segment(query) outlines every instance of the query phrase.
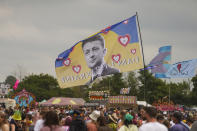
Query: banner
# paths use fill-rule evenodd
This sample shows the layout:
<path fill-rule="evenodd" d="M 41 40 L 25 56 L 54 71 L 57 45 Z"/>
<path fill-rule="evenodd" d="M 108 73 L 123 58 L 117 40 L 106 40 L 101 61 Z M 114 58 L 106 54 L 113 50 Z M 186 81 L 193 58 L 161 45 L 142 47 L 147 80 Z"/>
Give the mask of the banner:
<path fill-rule="evenodd" d="M 151 72 L 154 73 L 155 73 L 155 77 L 165 77 L 165 74 L 163 73 L 166 73 L 170 67 L 171 55 L 171 46 L 162 46 L 164 47 L 160 47 L 159 50 L 159 54 L 155 57 L 154 58 L 150 63 L 149 66 L 153 66 L 155 67 L 151 68 Z"/>
<path fill-rule="evenodd" d="M 121 88 L 120 93 L 121 94 L 129 94 L 131 88 L 130 87 L 128 88 Z"/>
<path fill-rule="evenodd" d="M 175 63 L 177 64 L 173 64 L 170 68 L 165 74 L 167 78 L 187 78 L 194 77 L 196 75 L 196 71 L 195 71 L 196 69 L 197 59 L 193 59 L 191 60 L 186 61 Z"/>
<path fill-rule="evenodd" d="M 89 100 L 107 100 L 110 94 L 109 91 L 89 91 Z"/>
<path fill-rule="evenodd" d="M 109 103 L 112 104 L 136 104 L 136 100 L 137 101 L 135 96 L 110 96 L 109 99 Z"/>
<path fill-rule="evenodd" d="M 104 29 L 92 36 L 75 44 L 73 47 L 61 53 L 56 60 L 55 65 L 56 73 L 60 87 L 63 88 L 82 85 L 88 85 L 92 82 L 98 77 L 106 76 L 117 73 L 126 72 L 143 68 L 143 61 L 141 53 L 141 47 L 139 43 L 138 32 L 136 21 L 136 14 L 135 16 L 111 26 Z"/>

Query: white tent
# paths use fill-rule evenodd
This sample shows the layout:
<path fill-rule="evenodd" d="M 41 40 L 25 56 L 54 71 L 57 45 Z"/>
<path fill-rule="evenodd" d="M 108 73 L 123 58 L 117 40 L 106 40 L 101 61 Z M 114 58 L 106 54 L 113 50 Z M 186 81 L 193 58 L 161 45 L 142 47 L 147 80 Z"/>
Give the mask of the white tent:
<path fill-rule="evenodd" d="M 151 107 L 153 106 L 149 104 L 145 101 L 137 101 L 137 104 L 140 105 Z"/>

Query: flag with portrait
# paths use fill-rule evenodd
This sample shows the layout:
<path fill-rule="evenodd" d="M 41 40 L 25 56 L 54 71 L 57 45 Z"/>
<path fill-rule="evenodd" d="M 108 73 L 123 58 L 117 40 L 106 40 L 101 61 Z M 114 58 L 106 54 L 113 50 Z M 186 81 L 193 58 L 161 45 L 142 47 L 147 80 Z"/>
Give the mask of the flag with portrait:
<path fill-rule="evenodd" d="M 140 43 L 139 42 L 137 20 L 137 16 L 136 15 L 128 19 L 122 21 L 118 23 L 107 27 L 107 28 L 103 29 L 97 33 L 75 44 L 69 49 L 59 54 L 55 62 L 55 67 L 56 73 L 60 87 L 64 88 L 82 85 L 87 85 L 94 81 L 96 78 L 118 73 L 126 72 L 135 70 L 143 68 L 143 61 Z"/>

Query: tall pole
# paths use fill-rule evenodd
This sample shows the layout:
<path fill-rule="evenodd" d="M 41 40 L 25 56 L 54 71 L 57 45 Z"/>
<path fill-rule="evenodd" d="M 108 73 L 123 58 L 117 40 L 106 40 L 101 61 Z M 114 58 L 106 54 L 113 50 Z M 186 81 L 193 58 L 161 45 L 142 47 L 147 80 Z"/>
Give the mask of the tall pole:
<path fill-rule="evenodd" d="M 169 103 L 170 105 L 171 97 L 170 99 L 171 89 L 170 91 L 171 86 L 169 86 Z M 171 81 L 171 79 L 169 78 L 170 83 Z"/>
<path fill-rule="evenodd" d="M 141 33 L 139 21 L 138 17 L 138 13 L 136 12 L 137 21 L 138 25 L 138 29 L 140 38 L 141 47 L 143 59 L 144 69 L 144 73 L 143 71 L 144 75 L 144 101 L 146 101 L 146 83 L 145 70 L 145 63 L 144 54 L 142 40 Z"/>

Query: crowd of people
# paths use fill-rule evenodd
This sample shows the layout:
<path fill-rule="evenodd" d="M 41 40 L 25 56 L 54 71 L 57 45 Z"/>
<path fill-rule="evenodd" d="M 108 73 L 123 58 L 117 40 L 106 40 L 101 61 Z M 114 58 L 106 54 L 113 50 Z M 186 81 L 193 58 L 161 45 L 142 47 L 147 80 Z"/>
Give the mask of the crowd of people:
<path fill-rule="evenodd" d="M 197 112 L 193 111 L 189 111 L 179 112 L 176 111 L 172 112 L 166 112 L 158 111 L 153 107 L 140 107 L 137 109 L 122 109 L 118 108 L 92 107 L 80 107 L 76 108 L 66 107 L 52 107 L 26 108 L 19 108 L 15 107 L 13 110 L 11 107 L 7 109 L 0 107 L 0 131 L 197 131 Z"/>

